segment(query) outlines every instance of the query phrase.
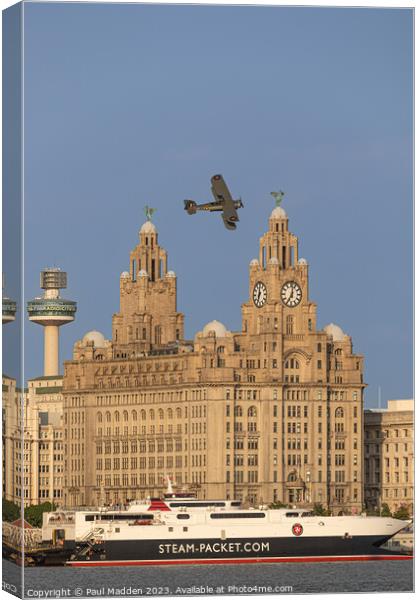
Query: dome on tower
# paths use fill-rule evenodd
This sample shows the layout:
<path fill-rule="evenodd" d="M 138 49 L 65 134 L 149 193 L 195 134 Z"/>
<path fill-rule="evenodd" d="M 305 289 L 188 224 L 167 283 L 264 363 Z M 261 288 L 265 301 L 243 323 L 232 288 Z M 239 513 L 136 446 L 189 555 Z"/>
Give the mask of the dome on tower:
<path fill-rule="evenodd" d="M 306 265 L 308 264 L 306 259 L 305 258 L 301 258 L 298 260 L 298 264 L 302 265 Z"/>
<path fill-rule="evenodd" d="M 105 347 L 105 338 L 104 336 L 101 332 L 94 330 L 86 333 L 81 341 L 85 344 L 89 342 L 93 342 L 95 348 L 101 348 Z"/>
<path fill-rule="evenodd" d="M 166 273 L 166 277 L 171 278 L 175 278 L 176 276 L 175 272 L 171 270 Z"/>
<path fill-rule="evenodd" d="M 287 218 L 287 214 L 285 210 L 282 207 L 278 206 L 274 208 L 270 216 L 270 219 L 283 219 Z"/>
<path fill-rule="evenodd" d="M 156 233 L 156 231 L 157 231 L 155 226 L 151 221 L 147 221 L 141 226 L 140 233 Z"/>
<path fill-rule="evenodd" d="M 255 258 L 250 261 L 250 266 L 258 266 L 259 264 L 258 259 Z"/>
<path fill-rule="evenodd" d="M 341 328 L 337 325 L 333 323 L 331 323 L 324 327 L 324 331 L 333 338 L 333 341 L 343 341 L 345 336 L 345 334 Z"/>
<path fill-rule="evenodd" d="M 125 278 L 123 279 L 130 278 L 130 276 L 128 272 L 126 271 L 125 271 L 121 273 L 120 278 Z"/>
<path fill-rule="evenodd" d="M 144 270 L 143 269 L 138 272 L 138 277 L 148 277 L 148 273 Z"/>
<path fill-rule="evenodd" d="M 218 337 L 225 337 L 228 332 L 228 331 L 224 325 L 220 321 L 214 320 L 208 323 L 207 323 L 203 329 L 202 334 L 205 336 L 210 334 L 210 332 L 214 332 L 217 338 Z"/>

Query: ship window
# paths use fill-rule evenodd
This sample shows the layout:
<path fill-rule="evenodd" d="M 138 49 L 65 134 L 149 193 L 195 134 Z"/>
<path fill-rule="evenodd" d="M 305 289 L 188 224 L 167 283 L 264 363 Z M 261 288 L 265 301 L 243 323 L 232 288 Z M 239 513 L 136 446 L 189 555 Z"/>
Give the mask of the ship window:
<path fill-rule="evenodd" d="M 172 527 L 168 527 L 168 531 L 171 532 L 175 531 L 174 530 L 174 528 Z"/>
<path fill-rule="evenodd" d="M 183 527 L 183 531 L 185 532 L 188 531 L 188 527 Z"/>
<path fill-rule="evenodd" d="M 262 513 L 252 512 L 250 513 L 214 513 L 210 515 L 211 520 L 212 519 L 237 519 L 241 518 L 245 519 L 256 518 L 265 518 L 265 513 Z"/>
<path fill-rule="evenodd" d="M 119 533 L 120 532 L 120 528 L 118 527 L 116 527 L 115 530 L 116 533 Z"/>
<path fill-rule="evenodd" d="M 85 521 L 94 521 L 95 515 L 86 515 L 85 517 Z"/>
<path fill-rule="evenodd" d="M 169 505 L 171 507 L 208 507 L 213 506 L 222 507 L 227 506 L 225 502 L 212 501 L 206 502 L 200 502 L 188 501 L 182 502 L 170 502 Z"/>
<path fill-rule="evenodd" d="M 98 516 L 98 519 L 103 520 L 153 520 L 154 516 L 150 514 L 136 514 L 128 513 L 114 514 L 103 514 Z"/>
<path fill-rule="evenodd" d="M 303 517 L 308 517 L 315 516 L 313 512 L 302 512 L 301 515 Z"/>
<path fill-rule="evenodd" d="M 287 512 L 286 515 L 286 517 L 299 517 L 299 513 L 297 512 Z"/>
<path fill-rule="evenodd" d="M 190 515 L 188 514 L 179 514 L 178 516 L 177 514 L 177 519 L 189 519 L 190 517 Z"/>

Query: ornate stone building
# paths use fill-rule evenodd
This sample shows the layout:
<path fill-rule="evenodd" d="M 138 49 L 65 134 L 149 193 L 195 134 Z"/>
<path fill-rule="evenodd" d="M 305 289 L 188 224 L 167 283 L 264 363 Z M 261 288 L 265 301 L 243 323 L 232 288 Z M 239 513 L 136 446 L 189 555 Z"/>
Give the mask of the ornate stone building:
<path fill-rule="evenodd" d="M 405 505 L 412 515 L 414 499 L 414 400 L 390 400 L 386 409 L 365 409 L 365 499 L 367 508 L 373 510 L 380 510 L 386 503 L 392 512 Z"/>
<path fill-rule="evenodd" d="M 251 261 L 249 272 L 249 297 L 242 306 L 242 331 L 232 332 L 216 320 L 209 323 L 191 340 L 184 339 L 184 318 L 177 308 L 177 281 L 175 273 L 167 270 L 167 253 L 159 246 L 156 228 L 149 220 L 140 228 L 139 243 L 130 254 L 130 271 L 120 275 L 120 312 L 113 316 L 112 341 L 97 332 L 90 332 L 74 346 L 73 360 L 66 362 L 63 386 L 65 443 L 65 473 L 64 500 L 67 505 L 95 504 L 101 501 L 117 501 L 159 493 L 165 486 L 165 475 L 171 476 L 179 486 L 196 488 L 199 497 L 234 497 L 253 503 L 279 501 L 296 505 L 320 502 L 336 511 L 361 511 L 363 496 L 363 356 L 353 354 L 352 341 L 336 324 L 318 330 L 316 304 L 309 299 L 307 261 L 298 257 L 298 240 L 289 230 L 289 220 L 283 208 L 277 206 L 271 213 L 268 230 L 260 240 L 259 257 Z"/>

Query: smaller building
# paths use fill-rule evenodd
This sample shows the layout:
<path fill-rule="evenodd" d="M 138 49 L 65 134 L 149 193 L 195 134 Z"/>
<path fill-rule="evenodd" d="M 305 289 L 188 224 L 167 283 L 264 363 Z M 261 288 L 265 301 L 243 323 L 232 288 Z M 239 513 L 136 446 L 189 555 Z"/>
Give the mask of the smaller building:
<path fill-rule="evenodd" d="M 414 443 L 414 400 L 390 400 L 386 409 L 368 409 L 364 411 L 365 460 L 365 501 L 367 510 L 380 510 L 386 504 L 393 513 L 403 506 L 407 507 L 412 515 L 414 494 L 413 485 L 414 478 L 413 465 Z"/>
<path fill-rule="evenodd" d="M 62 376 L 44 376 L 29 381 L 28 389 L 19 390 L 14 379 L 3 375 L 2 439 L 3 443 L 3 497 L 17 504 L 23 502 L 25 506 L 40 504 L 48 501 L 58 505 L 62 504 L 62 494 L 64 471 L 63 450 Z"/>

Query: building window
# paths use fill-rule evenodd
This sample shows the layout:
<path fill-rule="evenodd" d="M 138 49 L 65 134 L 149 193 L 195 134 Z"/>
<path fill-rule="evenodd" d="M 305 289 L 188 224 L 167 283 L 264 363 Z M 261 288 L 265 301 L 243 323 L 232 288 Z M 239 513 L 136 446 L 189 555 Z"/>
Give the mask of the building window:
<path fill-rule="evenodd" d="M 235 406 L 234 411 L 235 418 L 236 417 L 242 417 L 242 407 L 238 406 Z"/>
<path fill-rule="evenodd" d="M 257 408 L 254 406 L 250 406 L 248 410 L 248 417 L 256 418 L 257 416 Z"/>

